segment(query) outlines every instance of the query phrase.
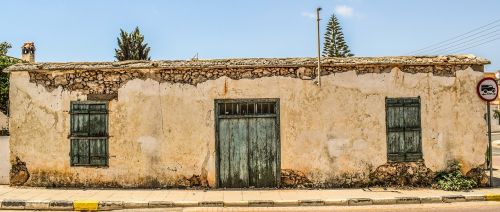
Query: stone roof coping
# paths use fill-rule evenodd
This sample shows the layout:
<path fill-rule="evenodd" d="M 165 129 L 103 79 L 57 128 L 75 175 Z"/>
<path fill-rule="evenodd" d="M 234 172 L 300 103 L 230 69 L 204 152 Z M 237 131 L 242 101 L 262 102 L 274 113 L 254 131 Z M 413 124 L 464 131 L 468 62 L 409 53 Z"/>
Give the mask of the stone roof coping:
<path fill-rule="evenodd" d="M 73 62 L 21 63 L 8 67 L 3 71 L 7 72 L 17 71 L 62 70 L 92 70 L 115 69 L 132 69 L 165 68 L 169 69 L 186 68 L 248 68 L 271 67 L 313 67 L 317 66 L 317 58 L 243 58 L 239 59 L 210 59 L 188 60 L 172 60 L 150 61 L 141 61 L 133 60 L 129 61 L 107 62 Z M 322 66 L 332 67 L 337 66 L 377 66 L 392 65 L 396 66 L 401 65 L 479 65 L 491 64 L 488 60 L 471 55 L 449 55 L 445 56 L 405 56 L 383 57 L 352 57 L 342 58 L 336 57 L 322 58 Z"/>

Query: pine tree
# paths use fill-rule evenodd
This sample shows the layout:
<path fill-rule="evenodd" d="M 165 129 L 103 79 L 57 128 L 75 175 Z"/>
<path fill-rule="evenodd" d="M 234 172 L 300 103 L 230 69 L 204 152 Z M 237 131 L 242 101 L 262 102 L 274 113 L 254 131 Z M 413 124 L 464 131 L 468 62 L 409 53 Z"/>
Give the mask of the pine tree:
<path fill-rule="evenodd" d="M 137 26 L 134 31 L 130 33 L 125 32 L 124 30 L 120 29 L 120 35 L 117 39 L 118 45 L 118 49 L 115 49 L 115 58 L 120 61 L 129 60 L 150 60 L 149 54 L 150 48 L 147 43 L 144 43 L 144 35 L 141 34 Z"/>
<path fill-rule="evenodd" d="M 333 13 L 328 23 L 326 31 L 324 36 L 325 42 L 324 40 L 323 57 L 348 57 L 355 56 L 350 51 L 348 46 L 344 39 L 344 36 L 342 32 L 342 29 L 338 21 L 338 20 Z"/>

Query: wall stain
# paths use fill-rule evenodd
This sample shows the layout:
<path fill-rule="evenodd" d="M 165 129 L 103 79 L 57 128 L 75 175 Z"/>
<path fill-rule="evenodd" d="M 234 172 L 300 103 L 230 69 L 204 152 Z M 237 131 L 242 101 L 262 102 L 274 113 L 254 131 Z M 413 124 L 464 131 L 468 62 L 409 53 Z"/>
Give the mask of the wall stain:
<path fill-rule="evenodd" d="M 224 81 L 223 93 L 224 97 L 226 94 L 227 96 L 228 90 L 227 80 Z"/>
<path fill-rule="evenodd" d="M 25 186 L 45 187 L 52 188 L 66 187 L 79 188 L 153 188 L 207 188 L 208 186 L 206 179 L 199 175 L 170 177 L 160 178 L 162 177 L 146 176 L 139 177 L 132 181 L 123 181 L 123 178 L 117 178 L 110 180 L 102 180 L 99 176 L 84 179 L 80 178 L 78 173 L 56 170 L 33 170 L 30 179 L 23 184 Z"/>

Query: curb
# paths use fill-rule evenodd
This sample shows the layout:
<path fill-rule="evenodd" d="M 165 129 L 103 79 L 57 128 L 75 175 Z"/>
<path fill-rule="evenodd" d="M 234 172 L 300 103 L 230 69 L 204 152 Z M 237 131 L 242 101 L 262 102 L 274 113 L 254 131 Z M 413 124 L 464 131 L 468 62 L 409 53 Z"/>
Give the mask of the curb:
<path fill-rule="evenodd" d="M 192 207 L 290 207 L 313 206 L 350 206 L 373 205 L 417 204 L 443 203 L 464 202 L 491 201 L 500 201 L 500 194 L 487 194 L 485 195 L 453 195 L 439 196 L 417 197 L 370 198 L 331 199 L 325 199 L 281 200 L 259 200 L 237 201 L 175 201 L 177 202 L 169 201 L 110 201 L 78 200 L 73 201 L 63 200 L 27 200 L 5 199 L 0 201 L 0 210 L 73 210 L 78 211 L 85 210 L 104 211 L 126 209 L 153 208 L 170 208 L 175 207 L 179 208 Z"/>

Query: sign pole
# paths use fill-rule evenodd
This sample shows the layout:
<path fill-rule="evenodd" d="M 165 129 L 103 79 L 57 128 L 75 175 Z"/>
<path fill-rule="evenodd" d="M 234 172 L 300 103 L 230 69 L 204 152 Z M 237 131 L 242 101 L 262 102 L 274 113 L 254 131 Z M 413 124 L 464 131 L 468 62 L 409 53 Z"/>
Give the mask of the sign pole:
<path fill-rule="evenodd" d="M 490 104 L 490 102 L 498 98 L 498 93 L 499 89 L 498 86 L 498 82 L 495 78 L 487 77 L 482 79 L 478 82 L 476 91 L 479 97 L 483 100 L 487 102 L 487 119 L 488 141 L 488 154 L 490 174 L 489 179 L 489 183 L 490 187 L 493 187 L 493 165 L 492 167 L 493 159 L 492 148 L 491 127 Z"/>
<path fill-rule="evenodd" d="M 490 163 L 489 164 L 490 175 L 489 178 L 490 183 L 490 187 L 493 187 L 493 183 L 492 178 L 493 175 L 492 170 L 492 164 L 493 160 L 492 155 L 492 145 L 491 130 L 491 126 L 490 109 L 490 103 L 488 100 L 487 105 L 487 115 L 488 133 L 488 140 L 489 144 L 488 155 Z"/>

